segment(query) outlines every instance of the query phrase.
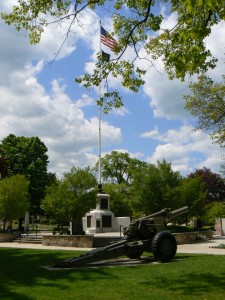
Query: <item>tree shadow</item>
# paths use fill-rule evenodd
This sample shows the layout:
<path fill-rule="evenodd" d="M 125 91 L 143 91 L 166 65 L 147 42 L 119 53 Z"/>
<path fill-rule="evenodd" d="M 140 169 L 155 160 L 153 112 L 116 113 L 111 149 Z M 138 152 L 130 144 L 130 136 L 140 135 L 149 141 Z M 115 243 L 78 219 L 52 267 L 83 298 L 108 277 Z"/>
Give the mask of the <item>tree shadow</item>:
<path fill-rule="evenodd" d="M 177 294 L 178 299 L 180 295 L 187 296 L 187 295 L 196 297 L 198 299 L 208 294 L 223 294 L 225 285 L 225 272 L 218 271 L 216 275 L 214 270 L 211 274 L 210 269 L 204 268 L 204 265 L 203 268 L 192 271 L 188 266 L 187 269 L 183 268 L 183 273 L 178 276 L 174 269 L 170 270 L 162 276 L 163 275 L 157 275 L 153 276 L 150 280 L 140 282 L 140 284 L 148 286 L 152 284 L 157 288 L 170 292 Z M 176 262 L 183 261 L 193 260 L 197 257 L 203 257 L 200 255 L 184 255 L 186 254 L 177 256 L 177 260 L 171 261 L 171 265 Z M 196 264 L 194 260 L 192 264 Z M 177 268 L 180 266 L 178 264 Z"/>
<path fill-rule="evenodd" d="M 176 279 L 175 286 L 174 283 L 174 279 L 169 278 L 165 278 L 157 277 L 155 278 L 154 285 L 158 288 L 163 288 L 164 290 L 173 291 L 173 293 L 177 293 L 179 295 L 194 295 L 195 297 L 199 297 L 204 295 L 208 293 L 213 293 L 214 290 L 216 290 L 216 293 L 223 293 L 225 284 L 225 273 L 218 275 L 213 275 L 210 273 L 203 274 L 202 273 L 198 274 L 186 274 Z M 151 282 L 142 282 L 142 284 L 149 285 Z"/>
<path fill-rule="evenodd" d="M 36 287 L 41 288 L 45 286 L 51 287 L 55 287 L 59 290 L 65 290 L 68 286 L 68 282 L 81 281 L 92 282 L 96 280 L 104 279 L 107 280 L 115 277 L 111 274 L 102 268 L 88 269 L 82 268 L 74 270 L 68 269 L 57 271 L 52 271 L 46 270 L 43 266 L 50 265 L 59 260 L 74 256 L 74 252 L 66 251 L 55 251 L 41 250 L 41 251 L 30 249 L 0 248 L 0 299 L 30 300 L 35 298 L 28 295 L 28 293 L 22 293 L 17 291 L 18 286 L 28 290 L 29 287 Z M 67 279 L 63 281 L 62 278 L 66 278 Z M 75 252 L 79 255 L 81 253 Z"/>

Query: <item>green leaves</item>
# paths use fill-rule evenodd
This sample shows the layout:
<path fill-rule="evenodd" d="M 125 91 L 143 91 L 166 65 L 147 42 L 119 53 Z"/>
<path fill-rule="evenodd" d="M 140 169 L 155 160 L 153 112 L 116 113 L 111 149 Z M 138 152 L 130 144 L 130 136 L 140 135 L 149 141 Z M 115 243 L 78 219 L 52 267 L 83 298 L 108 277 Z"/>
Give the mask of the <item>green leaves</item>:
<path fill-rule="evenodd" d="M 117 78 L 121 79 L 121 84 L 122 86 L 131 90 L 134 92 L 138 92 L 140 86 L 144 84 L 142 77 L 146 72 L 138 67 L 135 67 L 133 63 L 125 60 L 119 60 L 117 59 L 106 62 L 100 53 L 98 53 L 98 61 L 92 74 L 86 74 L 83 76 L 75 79 L 76 83 L 83 84 L 89 91 L 94 85 L 97 89 L 101 85 L 101 92 L 102 96 L 97 102 L 98 105 L 104 108 L 104 112 L 107 113 L 114 108 L 119 108 L 124 105 L 121 97 L 119 91 L 115 90 L 110 90 L 108 85 L 108 81 L 112 78 Z"/>
<path fill-rule="evenodd" d="M 208 131 L 214 141 L 224 147 L 225 139 L 225 75 L 223 78 L 223 82 L 218 83 L 214 83 L 209 77 L 203 75 L 198 77 L 198 82 L 192 82 L 189 86 L 193 94 L 189 95 L 185 95 L 184 98 L 186 102 L 185 108 L 189 110 L 193 116 L 198 118 L 197 129 L 202 129 Z"/>
<path fill-rule="evenodd" d="M 77 215 L 79 215 L 79 219 L 81 222 L 81 217 L 88 211 L 95 206 L 95 202 L 96 194 L 94 190 L 93 190 L 97 185 L 96 179 L 88 167 L 83 169 L 77 167 L 73 167 L 70 172 L 64 174 L 64 177 L 54 185 L 47 188 L 46 195 L 41 204 L 41 208 L 48 214 L 52 217 L 54 217 L 62 223 L 67 222 Z"/>
<path fill-rule="evenodd" d="M 217 62 L 206 46 L 205 40 L 210 35 L 212 27 L 225 19 L 225 8 L 224 1 L 218 0 L 186 0 L 182 1 L 174 0 L 167 0 L 161 1 L 165 6 L 159 6 L 159 1 L 145 0 L 117 0 L 113 2 L 105 0 L 72 1 L 54 0 L 30 0 L 26 1 L 20 0 L 10 13 L 1 13 L 2 19 L 9 25 L 14 25 L 17 30 L 26 30 L 30 38 L 30 42 L 34 44 L 39 42 L 46 26 L 52 23 L 61 24 L 65 19 L 69 20 L 67 36 L 70 34 L 70 30 L 80 14 L 88 7 L 98 12 L 99 7 L 104 6 L 106 14 L 110 4 L 110 19 L 113 15 L 113 29 L 111 35 L 116 35 L 117 43 L 115 50 L 116 58 L 106 63 L 98 54 L 98 59 L 92 74 L 86 74 L 75 81 L 81 83 L 88 89 L 94 86 L 107 85 L 107 81 L 112 77 L 121 79 L 122 86 L 136 93 L 144 83 L 143 77 L 149 66 L 146 64 L 143 69 L 139 69 L 134 62 L 142 58 L 139 53 L 144 50 L 148 54 L 143 58 L 150 60 L 161 59 L 170 79 L 177 78 L 184 80 L 187 75 L 199 74 L 215 67 Z M 106 90 L 97 104 L 104 106 L 105 111 L 122 106 L 122 100 L 119 91 L 112 91 Z M 124 58 L 125 51 L 129 46 L 134 50 L 134 59 Z"/>
<path fill-rule="evenodd" d="M 26 1 L 20 0 L 18 5 L 14 6 L 11 13 L 1 13 L 0 15 L 3 20 L 9 25 L 14 25 L 16 30 L 20 31 L 25 30 L 27 31 L 30 39 L 31 44 L 36 44 L 40 42 L 41 36 L 43 34 L 45 27 L 49 25 L 47 18 L 48 16 L 55 17 L 59 18 L 69 13 L 69 6 L 71 5 L 71 1 L 55 0 L 45 0 L 47 1 L 39 0 L 30 0 Z M 46 16 L 46 18 L 43 17 Z"/>
<path fill-rule="evenodd" d="M 29 138 L 21 136 L 22 137 L 17 137 L 11 133 L 10 135 L 3 139 L 0 145 L 2 152 L 2 154 L 7 164 L 8 174 L 6 175 L 10 176 L 18 174 L 24 174 L 29 181 L 30 181 L 29 192 L 31 200 L 31 210 L 36 210 L 36 212 L 40 210 L 40 201 L 44 194 L 45 190 L 45 186 L 49 180 L 47 172 L 48 158 L 47 154 L 48 149 L 44 144 L 38 137 L 33 137 Z"/>
<path fill-rule="evenodd" d="M 9 221 L 20 218 L 24 216 L 25 212 L 29 208 L 28 193 L 29 181 L 22 175 L 17 174 L 13 176 L 0 180 L 0 219 L 4 219 L 4 224 Z"/>
<path fill-rule="evenodd" d="M 225 203 L 221 202 L 214 202 L 207 205 L 206 204 L 205 211 L 204 220 L 210 224 L 214 224 L 215 223 L 215 219 L 219 217 L 220 218 L 224 218 L 225 216 Z"/>

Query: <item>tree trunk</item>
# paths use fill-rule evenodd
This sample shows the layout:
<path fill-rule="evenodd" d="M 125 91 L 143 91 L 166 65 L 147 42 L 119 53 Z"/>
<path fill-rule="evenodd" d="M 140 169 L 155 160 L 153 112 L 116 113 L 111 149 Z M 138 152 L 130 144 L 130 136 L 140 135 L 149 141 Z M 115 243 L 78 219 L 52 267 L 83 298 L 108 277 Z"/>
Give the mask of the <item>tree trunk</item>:
<path fill-rule="evenodd" d="M 5 231 L 6 225 L 6 219 L 3 219 L 3 231 Z"/>
<path fill-rule="evenodd" d="M 22 225 L 23 223 L 23 218 L 20 218 L 18 221 L 18 231 L 22 232 L 24 229 Z"/>
<path fill-rule="evenodd" d="M 12 221 L 11 219 L 8 223 L 7 229 L 11 230 L 12 228 Z"/>

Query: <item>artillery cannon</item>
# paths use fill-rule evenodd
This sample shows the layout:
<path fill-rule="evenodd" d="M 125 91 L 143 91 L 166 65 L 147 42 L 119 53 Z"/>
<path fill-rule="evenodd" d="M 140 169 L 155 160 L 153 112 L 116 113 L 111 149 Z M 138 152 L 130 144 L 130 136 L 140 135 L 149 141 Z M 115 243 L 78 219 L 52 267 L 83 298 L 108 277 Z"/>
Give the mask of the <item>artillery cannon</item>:
<path fill-rule="evenodd" d="M 175 237 L 170 232 L 166 230 L 166 226 L 169 221 L 170 220 L 188 212 L 188 206 L 172 211 L 169 209 L 164 209 L 158 212 L 132 221 L 132 222 L 128 227 L 124 229 L 124 239 L 118 242 L 99 248 L 89 251 L 82 255 L 57 262 L 52 266 L 55 268 L 67 268 L 83 266 L 89 263 L 103 260 L 125 255 L 132 259 L 139 259 L 144 252 L 149 252 L 153 253 L 154 260 L 163 262 L 167 262 L 175 257 L 177 249 L 177 245 Z"/>

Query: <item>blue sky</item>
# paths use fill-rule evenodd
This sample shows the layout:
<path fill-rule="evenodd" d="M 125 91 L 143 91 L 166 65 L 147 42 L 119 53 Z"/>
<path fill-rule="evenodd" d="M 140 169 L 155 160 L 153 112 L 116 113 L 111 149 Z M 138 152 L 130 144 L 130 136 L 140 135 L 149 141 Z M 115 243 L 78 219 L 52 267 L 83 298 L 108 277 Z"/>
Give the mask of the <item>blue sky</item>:
<path fill-rule="evenodd" d="M 1 72 L 0 85 L 0 118 L 1 122 L 0 141 L 11 133 L 20 136 L 38 136 L 48 148 L 49 162 L 49 171 L 54 172 L 59 176 L 68 171 L 73 165 L 82 167 L 95 165 L 98 157 L 98 108 L 96 104 L 98 94 L 94 89 L 89 92 L 75 82 L 75 77 L 91 71 L 96 60 L 96 54 L 99 49 L 99 20 L 101 16 L 103 27 L 109 31 L 111 27 L 111 18 L 101 11 L 98 15 L 91 11 L 86 10 L 83 16 L 83 28 L 75 26 L 73 31 L 76 33 L 67 40 L 54 62 L 50 63 L 61 46 L 66 29 L 66 23 L 61 27 L 47 28 L 39 45 L 30 45 L 26 33 L 19 33 L 0 21 L 0 68 Z M 200 131 L 193 131 L 195 121 L 184 108 L 183 94 L 188 92 L 188 83 L 190 79 L 182 83 L 178 80 L 170 81 L 164 71 L 161 62 L 157 60 L 155 68 L 151 67 L 146 74 L 144 87 L 136 95 L 120 87 L 120 79 L 109 79 L 109 88 L 118 88 L 122 94 L 125 106 L 123 108 L 102 116 L 102 155 L 113 150 L 129 152 L 132 157 L 153 163 L 163 159 L 172 163 L 173 170 L 178 170 L 184 175 L 188 174 L 196 169 L 205 166 L 218 173 L 222 162 L 223 149 L 213 144 L 207 134 Z M 219 80 L 224 68 L 224 36 L 225 22 L 213 27 L 211 36 L 206 41 L 209 48 L 219 60 L 218 67 L 209 73 L 214 80 Z M 14 1 L 1 1 L 0 10 L 8 10 Z M 129 59 L 132 55 L 132 50 L 128 49 L 125 57 Z M 165 20 L 167 24 L 173 24 L 175 18 Z M 104 51 L 109 52 L 107 48 L 103 47 Z"/>

